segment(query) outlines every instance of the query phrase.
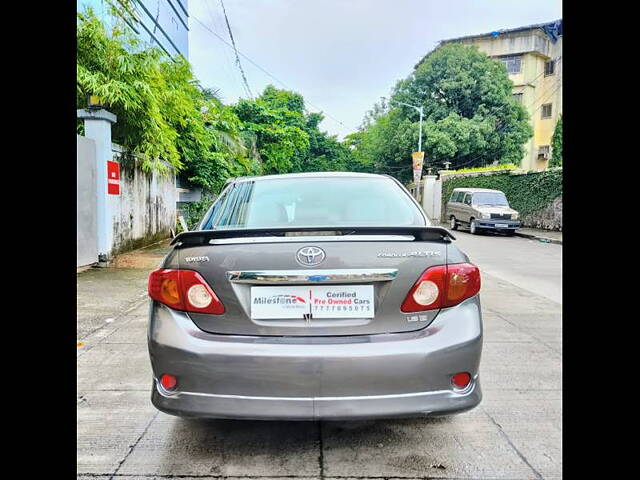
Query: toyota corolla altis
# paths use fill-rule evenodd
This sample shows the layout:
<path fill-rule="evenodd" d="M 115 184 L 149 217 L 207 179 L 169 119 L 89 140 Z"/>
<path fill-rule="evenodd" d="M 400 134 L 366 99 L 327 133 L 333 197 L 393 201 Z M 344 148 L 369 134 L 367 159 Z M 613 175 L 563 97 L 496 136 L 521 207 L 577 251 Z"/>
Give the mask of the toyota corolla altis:
<path fill-rule="evenodd" d="M 479 295 L 480 277 L 478 268 L 451 241 L 455 238 L 445 229 L 432 225 L 417 203 L 399 182 L 388 176 L 352 173 L 309 173 L 240 178 L 230 181 L 195 230 L 174 237 L 172 250 L 149 278 L 150 313 L 148 344 L 153 373 L 152 402 L 161 411 L 179 416 L 250 419 L 343 419 L 450 414 L 470 410 L 482 400 L 478 373 L 482 344 L 482 324 Z"/>

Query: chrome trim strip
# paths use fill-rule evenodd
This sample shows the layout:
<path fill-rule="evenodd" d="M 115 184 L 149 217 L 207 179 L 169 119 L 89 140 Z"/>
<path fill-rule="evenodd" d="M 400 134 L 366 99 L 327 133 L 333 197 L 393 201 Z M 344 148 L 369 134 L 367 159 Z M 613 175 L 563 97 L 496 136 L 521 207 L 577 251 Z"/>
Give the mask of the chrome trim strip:
<path fill-rule="evenodd" d="M 389 281 L 396 278 L 398 269 L 350 269 L 346 270 L 285 270 L 243 271 L 226 271 L 228 280 L 235 283 L 249 283 L 253 284 L 276 283 L 353 283 L 383 281 Z"/>
<path fill-rule="evenodd" d="M 379 395 L 359 396 L 325 397 L 280 397 L 235 395 L 223 394 L 215 394 L 179 391 L 175 394 L 182 395 L 224 399 L 247 400 L 270 401 L 284 402 L 289 401 L 312 401 L 316 402 L 331 401 L 341 401 L 376 400 L 396 399 L 422 397 L 426 397 L 447 394 L 453 396 L 459 395 L 462 396 L 462 393 L 454 390 L 436 390 L 438 391 L 407 393 Z M 475 388 L 475 381 L 470 384 Z M 164 392 L 160 391 L 164 396 L 168 396 Z M 470 393 L 465 390 L 464 394 Z"/>
<path fill-rule="evenodd" d="M 368 235 L 312 236 L 297 235 L 299 236 L 275 236 L 253 237 L 244 237 L 228 238 L 210 239 L 208 244 L 247 244 L 270 243 L 278 243 L 295 242 L 299 243 L 314 242 L 366 241 L 414 241 L 416 236 L 410 235 Z"/>

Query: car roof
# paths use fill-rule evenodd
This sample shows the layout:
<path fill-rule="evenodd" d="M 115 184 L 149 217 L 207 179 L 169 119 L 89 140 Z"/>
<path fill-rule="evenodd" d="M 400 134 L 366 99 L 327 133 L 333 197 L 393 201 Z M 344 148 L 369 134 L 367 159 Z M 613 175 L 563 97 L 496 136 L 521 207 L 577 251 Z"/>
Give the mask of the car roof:
<path fill-rule="evenodd" d="M 491 189 L 475 188 L 456 188 L 452 191 L 460 191 L 470 193 L 490 192 L 503 193 L 502 191 L 498 190 Z"/>
<path fill-rule="evenodd" d="M 248 181 L 259 181 L 296 178 L 334 178 L 338 177 L 365 178 L 392 178 L 387 175 L 355 172 L 306 172 L 304 173 L 295 173 L 259 176 L 238 177 L 227 180 L 227 184 Z"/>

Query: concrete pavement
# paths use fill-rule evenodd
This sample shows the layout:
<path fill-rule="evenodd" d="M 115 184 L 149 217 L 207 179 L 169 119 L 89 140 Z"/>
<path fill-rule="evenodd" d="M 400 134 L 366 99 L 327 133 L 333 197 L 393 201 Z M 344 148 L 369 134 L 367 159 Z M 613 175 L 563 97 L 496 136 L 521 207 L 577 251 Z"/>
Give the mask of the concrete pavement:
<path fill-rule="evenodd" d="M 550 297 L 549 288 L 560 276 L 560 252 L 539 250 L 537 245 L 520 238 L 476 237 L 460 232 L 458 243 L 480 267 L 483 273 L 482 302 L 485 330 L 481 375 L 484 397 L 479 408 L 454 417 L 350 422 L 271 422 L 216 420 L 202 421 L 181 419 L 160 413 L 150 404 L 151 371 L 146 346 L 147 301 L 145 295 L 148 264 L 133 260 L 123 269 L 92 270 L 78 275 L 78 339 L 83 345 L 78 348 L 77 472 L 80 479 L 100 477 L 129 479 L 170 478 L 255 478 L 356 479 L 374 478 L 561 479 L 561 305 Z M 528 263 L 512 259 L 518 249 L 535 267 L 528 270 L 529 282 L 521 282 L 520 266 Z M 153 253 L 146 252 L 148 263 L 154 263 Z M 156 248 L 157 261 L 163 249 Z M 545 247 L 562 247 L 551 244 L 539 244 Z"/>

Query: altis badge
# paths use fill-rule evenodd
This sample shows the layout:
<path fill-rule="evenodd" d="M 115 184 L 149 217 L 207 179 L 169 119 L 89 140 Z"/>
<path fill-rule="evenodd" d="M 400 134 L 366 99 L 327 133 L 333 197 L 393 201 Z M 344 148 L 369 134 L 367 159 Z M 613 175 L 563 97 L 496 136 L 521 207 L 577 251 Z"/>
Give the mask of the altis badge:
<path fill-rule="evenodd" d="M 412 251 L 408 252 L 379 252 L 376 257 L 391 258 L 414 257 L 428 257 L 441 256 L 441 252 L 437 251 Z"/>

